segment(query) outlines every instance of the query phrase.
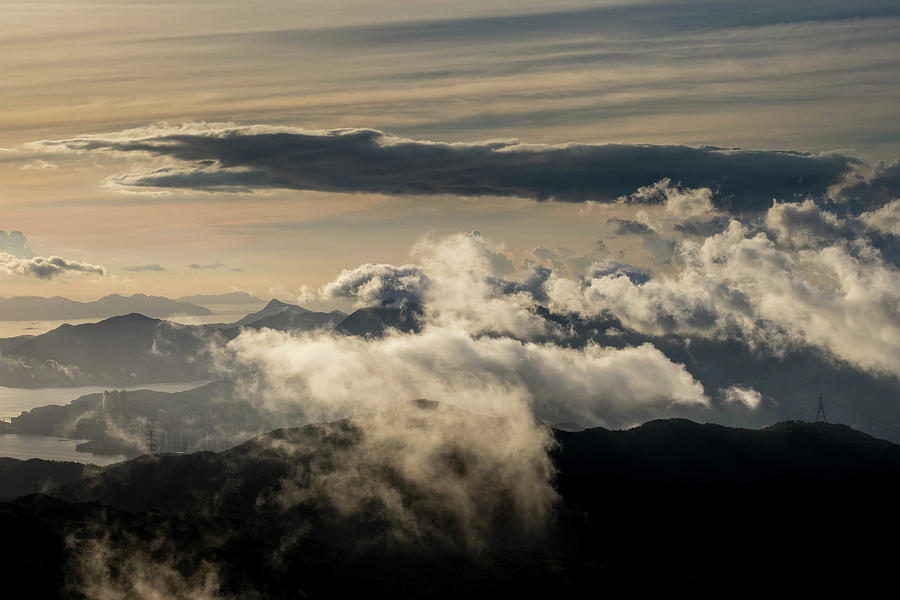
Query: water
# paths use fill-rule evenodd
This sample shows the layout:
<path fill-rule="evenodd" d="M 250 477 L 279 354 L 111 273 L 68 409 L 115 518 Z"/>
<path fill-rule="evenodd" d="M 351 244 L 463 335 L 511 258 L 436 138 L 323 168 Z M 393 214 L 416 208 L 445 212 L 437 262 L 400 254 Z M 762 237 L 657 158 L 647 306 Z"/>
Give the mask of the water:
<path fill-rule="evenodd" d="M 0 387 L 0 418 L 6 419 L 37 407 L 53 404 L 64 405 L 77 398 L 88 394 L 99 393 L 105 390 L 113 389 L 138 390 L 147 390 L 165 392 L 178 392 L 198 387 L 207 384 L 208 380 L 190 382 L 150 384 L 126 387 L 108 386 L 88 386 L 61 388 L 41 388 L 33 389 Z"/>
<path fill-rule="evenodd" d="M 71 319 L 67 320 L 52 320 L 30 321 L 0 321 L 0 338 L 16 337 L 23 335 L 30 335 L 34 336 L 39 335 L 65 324 L 77 325 L 95 322 L 101 319 Z"/>
<path fill-rule="evenodd" d="M 107 465 L 125 460 L 125 456 L 101 456 L 86 452 L 79 452 L 75 450 L 75 446 L 85 440 L 75 440 L 44 436 L 28 436 L 13 434 L 0 434 L 0 456 L 9 457 L 24 460 L 35 458 L 57 461 L 66 461 L 102 465 Z"/>
<path fill-rule="evenodd" d="M 72 440 L 43 436 L 27 436 L 12 434 L 0 434 L 0 455 L 24 460 L 38 458 L 49 460 L 68 461 L 105 465 L 123 460 L 124 456 L 110 457 L 75 451 L 75 447 L 81 440 Z M 52 404 L 64 405 L 81 396 L 100 392 L 113 387 L 107 386 L 84 386 L 80 387 L 25 389 L 0 386 L 0 418 L 4 420 L 35 408 Z M 253 312 L 260 310 L 265 304 L 208 305 L 217 314 L 200 317 L 172 317 L 168 320 L 186 324 L 227 323 L 236 321 Z M 83 319 L 62 321 L 0 321 L 0 338 L 29 334 L 38 335 L 67 323 L 74 325 L 97 321 L 101 319 Z M 129 390 L 147 390 L 165 392 L 178 392 L 204 385 L 210 381 L 194 381 L 182 383 L 164 383 L 114 388 Z"/>

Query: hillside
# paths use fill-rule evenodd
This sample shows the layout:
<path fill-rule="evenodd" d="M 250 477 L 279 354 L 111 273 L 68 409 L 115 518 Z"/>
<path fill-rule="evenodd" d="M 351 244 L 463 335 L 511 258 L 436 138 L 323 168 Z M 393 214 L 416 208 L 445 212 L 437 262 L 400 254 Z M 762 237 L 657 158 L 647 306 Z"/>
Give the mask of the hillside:
<path fill-rule="evenodd" d="M 116 385 L 176 381 L 189 381 L 206 377 L 209 368 L 204 359 L 208 346 L 219 333 L 212 328 L 183 326 L 137 314 L 128 314 L 93 323 L 78 325 L 63 325 L 49 332 L 23 341 L 6 352 L 5 356 L 13 360 L 0 364 L 0 384 L 13 387 L 39 387 L 51 385 L 86 385 L 93 384 Z"/>
<path fill-rule="evenodd" d="M 415 333 L 421 330 L 421 309 L 417 307 L 391 308 L 382 307 L 359 308 L 337 324 L 336 331 L 349 335 L 365 337 L 379 337 L 385 334 L 390 328 L 406 333 Z"/>
<path fill-rule="evenodd" d="M 27 576 L 40 571 L 56 545 L 65 535 L 76 541 L 66 553 L 103 544 L 103 551 L 130 563 L 139 557 L 143 569 L 156 559 L 188 577 L 205 561 L 216 566 L 222 592 L 239 596 L 252 588 L 267 598 L 356 594 L 402 593 L 409 597 L 490 597 L 516 590 L 521 594 L 586 594 L 601 581 L 607 592 L 715 590 L 741 579 L 743 591 L 772 589 L 813 568 L 825 569 L 832 585 L 884 578 L 891 556 L 878 550 L 878 540 L 891 540 L 899 532 L 891 502 L 900 482 L 900 447 L 846 432 L 841 426 L 778 426 L 761 430 L 744 430 L 680 420 L 654 421 L 630 430 L 554 431 L 553 484 L 559 495 L 544 533 L 527 534 L 510 526 L 518 508 L 493 501 L 505 494 L 502 481 L 475 479 L 481 459 L 460 447 L 434 446 L 442 461 L 431 463 L 429 479 L 418 480 L 400 468 L 406 451 L 394 443 L 416 432 L 445 431 L 448 418 L 456 431 L 482 431 L 486 419 L 440 405 L 419 402 L 404 412 L 273 431 L 224 452 L 142 457 L 89 473 L 55 489 L 56 500 L 36 495 L 0 505 L 0 551 Z M 455 496 L 471 483 L 482 489 L 478 535 L 482 542 L 474 549 L 465 543 L 472 531 L 458 517 L 459 504 L 437 504 L 422 482 L 458 482 L 440 492 Z M 371 448 L 372 426 L 393 422 L 387 443 L 395 448 L 393 458 L 370 455 L 360 461 L 357 449 Z M 399 507 L 421 534 L 413 541 L 395 537 L 391 513 Z M 334 504 L 359 493 L 370 500 L 358 506 Z M 379 504 L 381 498 L 396 498 L 396 508 Z M 340 496 L 326 493 L 336 483 Z"/>

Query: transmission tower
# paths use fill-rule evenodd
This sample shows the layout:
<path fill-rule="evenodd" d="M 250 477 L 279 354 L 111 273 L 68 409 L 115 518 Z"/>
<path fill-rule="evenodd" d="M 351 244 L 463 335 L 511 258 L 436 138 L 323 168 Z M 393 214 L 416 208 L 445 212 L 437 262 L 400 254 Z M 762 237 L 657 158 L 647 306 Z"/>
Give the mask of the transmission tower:
<path fill-rule="evenodd" d="M 815 421 L 816 423 L 820 422 L 827 423 L 826 413 L 825 412 L 822 394 L 820 394 L 818 404 L 816 416 Z"/>
<path fill-rule="evenodd" d="M 154 454 L 156 451 L 156 441 L 154 435 L 154 431 L 152 428 L 148 428 L 146 435 L 147 446 L 149 454 Z"/>

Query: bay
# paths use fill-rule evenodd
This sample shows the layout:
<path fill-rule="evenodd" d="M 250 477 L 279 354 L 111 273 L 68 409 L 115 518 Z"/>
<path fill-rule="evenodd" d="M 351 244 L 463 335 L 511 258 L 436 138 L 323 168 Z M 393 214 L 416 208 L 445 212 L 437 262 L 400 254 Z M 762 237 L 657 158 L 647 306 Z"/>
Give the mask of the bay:
<path fill-rule="evenodd" d="M 122 389 L 130 391 L 139 390 L 147 390 L 173 393 L 195 388 L 207 384 L 208 380 L 190 382 L 149 384 L 125 387 L 107 386 L 86 386 L 58 388 L 13 388 L 0 386 L 0 418 L 5 420 L 37 407 L 53 404 L 64 405 L 81 396 L 113 389 Z"/>
<path fill-rule="evenodd" d="M 0 456 L 9 457 L 21 460 L 26 460 L 34 458 L 57 461 L 66 461 L 100 465 L 104 466 L 125 460 L 125 456 L 101 456 L 86 452 L 80 452 L 75 449 L 76 445 L 85 440 L 76 440 L 45 436 L 38 436 L 11 434 L 0 434 Z"/>

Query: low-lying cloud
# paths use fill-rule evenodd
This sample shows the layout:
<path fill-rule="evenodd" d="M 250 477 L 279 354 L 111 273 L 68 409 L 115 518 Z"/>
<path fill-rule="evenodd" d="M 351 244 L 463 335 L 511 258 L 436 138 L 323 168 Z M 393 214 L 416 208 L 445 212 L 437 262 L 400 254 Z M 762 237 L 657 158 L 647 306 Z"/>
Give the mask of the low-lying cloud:
<path fill-rule="evenodd" d="M 159 272 L 167 270 L 156 262 L 151 264 L 139 265 L 124 266 L 123 270 L 131 272 Z"/>
<path fill-rule="evenodd" d="M 447 402 L 477 413 L 499 416 L 530 415 L 547 422 L 575 421 L 592 425 L 617 426 L 634 425 L 679 405 L 704 406 L 708 402 L 701 387 L 682 366 L 674 363 L 650 345 L 618 350 L 592 345 L 581 348 L 568 348 L 551 343 L 525 342 L 504 336 L 473 336 L 464 331 L 430 326 L 417 335 L 397 334 L 374 340 L 324 332 L 295 336 L 269 330 L 246 333 L 229 344 L 230 361 L 260 374 L 254 384 L 262 387 L 250 393 L 275 404 L 270 407 L 275 413 L 280 403 L 301 405 L 309 421 L 328 420 L 390 406 L 416 398 Z"/>
<path fill-rule="evenodd" d="M 8 275 L 19 276 L 29 276 L 41 279 L 52 279 L 67 274 L 75 273 L 82 274 L 90 274 L 102 276 L 106 274 L 106 270 L 103 266 L 86 263 L 57 256 L 24 258 L 5 253 L 0 253 L 0 266 Z"/>

